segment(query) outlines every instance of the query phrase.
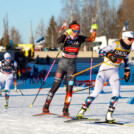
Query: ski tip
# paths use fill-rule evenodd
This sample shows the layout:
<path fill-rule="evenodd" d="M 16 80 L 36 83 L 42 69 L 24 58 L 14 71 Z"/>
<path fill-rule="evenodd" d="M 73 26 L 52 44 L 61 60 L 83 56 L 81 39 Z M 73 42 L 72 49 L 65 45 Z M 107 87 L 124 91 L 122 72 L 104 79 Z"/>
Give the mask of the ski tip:
<path fill-rule="evenodd" d="M 30 105 L 31 109 L 33 106 L 34 105 Z"/>

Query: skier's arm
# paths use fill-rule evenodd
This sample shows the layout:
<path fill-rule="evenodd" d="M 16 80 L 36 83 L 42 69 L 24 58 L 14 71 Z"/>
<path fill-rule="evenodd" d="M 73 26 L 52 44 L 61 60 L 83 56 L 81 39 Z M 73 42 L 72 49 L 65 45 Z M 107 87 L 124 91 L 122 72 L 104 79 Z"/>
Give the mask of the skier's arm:
<path fill-rule="evenodd" d="M 99 50 L 102 50 L 106 52 L 110 52 L 115 50 L 116 46 L 116 44 L 117 43 L 113 42 L 112 43 L 105 47 L 104 47 L 101 49 Z"/>
<path fill-rule="evenodd" d="M 124 78 L 126 82 L 128 82 L 130 78 L 130 70 L 128 60 L 128 56 L 126 56 L 126 58 L 124 60 L 125 69 L 124 70 L 125 74 L 124 72 Z"/>
<path fill-rule="evenodd" d="M 99 50 L 99 53 L 98 53 L 100 57 L 105 56 L 108 58 L 109 58 L 109 60 L 113 62 L 114 64 L 117 60 L 116 56 L 112 53 L 115 49 L 116 47 L 116 43 L 112 42 L 114 43 L 111 43 L 110 45 Z"/>
<path fill-rule="evenodd" d="M 95 41 L 96 35 L 96 31 L 94 30 L 93 32 L 92 30 L 91 37 L 86 37 L 84 41 L 85 42 L 91 42 Z"/>
<path fill-rule="evenodd" d="M 91 42 L 95 41 L 96 35 L 96 30 L 98 29 L 98 25 L 95 23 L 94 22 L 91 26 L 91 31 L 90 29 L 91 34 L 91 37 L 89 37 L 85 38 L 85 42 Z"/>
<path fill-rule="evenodd" d="M 63 33 L 57 40 L 57 42 L 58 44 L 63 43 L 66 37 L 65 33 L 64 35 Z"/>
<path fill-rule="evenodd" d="M 17 78 L 17 73 L 18 69 L 17 66 L 17 62 L 15 60 L 14 63 L 13 72 L 14 78 Z"/>

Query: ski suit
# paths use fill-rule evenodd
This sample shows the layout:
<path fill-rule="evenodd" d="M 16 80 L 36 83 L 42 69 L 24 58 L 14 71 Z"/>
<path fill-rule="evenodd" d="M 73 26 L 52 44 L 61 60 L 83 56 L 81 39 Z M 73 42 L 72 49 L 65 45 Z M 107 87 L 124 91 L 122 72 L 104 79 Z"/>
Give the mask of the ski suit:
<path fill-rule="evenodd" d="M 96 36 L 96 32 L 93 32 L 91 36 L 92 37 L 87 37 L 79 35 L 78 36 L 76 39 L 71 39 L 70 35 L 69 37 L 68 35 L 66 42 L 64 42 L 66 37 L 64 34 L 59 37 L 57 41 L 59 43 L 57 44 L 64 43 L 64 45 L 62 49 L 62 57 L 58 64 L 58 66 L 55 74 L 54 83 L 48 94 L 45 104 L 48 104 L 48 107 L 47 105 L 43 105 L 48 109 L 48 108 L 53 97 L 55 93 L 58 89 L 64 77 L 65 74 L 66 76 L 66 84 L 67 82 L 66 91 L 66 95 L 65 100 L 64 107 L 68 108 L 70 104 L 72 96 L 72 91 L 75 80 L 75 77 L 68 77 L 76 73 L 76 61 L 77 57 L 80 47 L 83 42 L 92 42 L 94 41 Z"/>
<path fill-rule="evenodd" d="M 0 61 L 0 92 L 2 89 L 2 87 L 4 84 L 5 81 L 5 97 L 9 98 L 10 91 L 10 87 L 13 81 L 14 76 L 13 75 L 15 72 L 16 74 L 17 68 L 17 62 L 16 61 L 12 61 L 8 64 L 7 65 L 4 60 Z M 13 72 L 14 70 L 14 73 Z"/>
<path fill-rule="evenodd" d="M 119 66 L 124 59 L 125 68 L 129 68 L 128 57 L 131 50 L 131 46 L 130 46 L 127 48 L 125 48 L 123 47 L 125 43 L 124 44 L 123 40 L 119 40 L 121 41 L 116 41 L 112 43 L 106 47 L 102 48 L 102 50 L 106 52 L 110 52 L 114 54 L 117 58 L 117 60 L 114 64 L 113 62 L 108 59 L 110 58 L 105 57 L 104 59 L 105 63 L 104 63 L 100 66 L 99 71 L 97 75 L 95 85 L 94 90 L 86 99 L 84 104 L 83 105 L 83 109 L 85 106 L 85 108 L 89 107 L 89 106 L 95 98 L 99 95 L 102 90 L 104 86 L 105 81 L 108 80 L 112 88 L 112 95 L 113 97 L 111 99 L 109 108 L 110 107 L 116 108 L 114 107 L 116 106 L 120 93 L 120 85 L 119 70 L 118 72 Z"/>

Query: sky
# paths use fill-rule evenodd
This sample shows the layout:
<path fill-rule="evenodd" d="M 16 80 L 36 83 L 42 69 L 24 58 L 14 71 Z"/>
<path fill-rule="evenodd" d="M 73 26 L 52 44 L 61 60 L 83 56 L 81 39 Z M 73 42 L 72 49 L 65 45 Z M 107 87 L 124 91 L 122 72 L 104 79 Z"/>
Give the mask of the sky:
<path fill-rule="evenodd" d="M 52 17 L 52 14 L 56 19 L 60 15 L 62 7 L 62 1 L 60 0 L 0 0 L 0 6 L 1 4 L 0 11 L 0 39 L 2 38 L 3 32 L 3 18 L 5 18 L 7 14 L 8 15 L 9 29 L 14 26 L 19 31 L 22 36 L 23 43 L 27 43 L 29 42 L 30 32 L 30 26 L 32 20 L 33 33 L 34 32 L 37 27 L 41 19 L 45 20 L 44 21 L 45 27 L 47 27 L 51 17 Z"/>
<path fill-rule="evenodd" d="M 19 32 L 22 38 L 23 43 L 29 43 L 31 22 L 32 22 L 33 33 L 33 37 L 35 35 L 35 31 L 41 20 L 42 19 L 43 19 L 45 26 L 45 28 L 46 30 L 49 23 L 51 17 L 54 16 L 56 21 L 56 19 L 61 15 L 63 6 L 63 0 L 0 0 L 0 6 L 1 4 L 0 11 L 0 39 L 2 38 L 3 34 L 3 19 L 8 15 L 9 32 L 13 25 Z M 121 0 L 115 0 L 116 5 L 118 5 Z M 112 1 L 114 0 L 110 0 L 108 1 Z M 82 1 L 84 0 L 80 0 Z"/>

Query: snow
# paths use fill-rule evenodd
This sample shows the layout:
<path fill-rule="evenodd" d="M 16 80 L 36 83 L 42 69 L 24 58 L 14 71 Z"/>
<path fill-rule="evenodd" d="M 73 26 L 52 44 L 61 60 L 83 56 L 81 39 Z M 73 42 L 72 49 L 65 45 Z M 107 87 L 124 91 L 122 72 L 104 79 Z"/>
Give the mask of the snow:
<path fill-rule="evenodd" d="M 134 127 L 130 126 L 124 126 L 105 124 L 92 124 L 88 121 L 77 122 L 73 123 L 65 123 L 64 121 L 69 119 L 63 118 L 59 118 L 55 115 L 33 116 L 34 114 L 41 113 L 47 94 L 51 87 L 42 89 L 35 102 L 32 108 L 29 107 L 32 103 L 42 83 L 34 84 L 29 84 L 29 79 L 28 81 L 21 83 L 19 80 L 18 83 L 19 87 L 21 88 L 24 95 L 22 96 L 19 90 L 16 93 L 14 90 L 11 90 L 8 109 L 4 109 L 4 92 L 0 98 L 0 134 L 57 134 L 95 134 L 134 134 Z M 134 97 L 134 85 L 130 79 L 126 86 L 124 80 L 122 80 L 121 83 L 122 84 L 121 89 L 121 97 L 119 101 L 115 111 L 113 115 L 117 122 L 121 122 L 130 124 L 134 124 L 134 104 L 129 104 L 130 97 Z M 99 95 L 94 101 L 90 107 L 90 110 L 86 112 L 85 117 L 98 118 L 104 121 L 109 104 L 110 98 L 112 97 L 111 88 L 112 87 L 108 86 L 103 88 L 104 93 Z M 73 94 L 72 101 L 69 110 L 70 116 L 75 117 L 89 93 L 87 89 L 83 91 Z M 63 84 L 56 93 L 51 104 L 50 108 L 50 112 L 55 113 L 61 115 L 64 103 L 65 95 Z M 49 77 L 46 82 L 46 85 L 53 83 L 53 77 Z M 88 78 L 89 80 L 89 76 L 79 76 L 78 79 L 84 80 Z M 77 87 L 79 90 L 85 87 Z M 123 76 L 123 73 L 120 72 L 120 75 Z M 95 76 L 92 77 L 95 78 Z M 13 89 L 13 85 L 12 88 Z"/>
<path fill-rule="evenodd" d="M 41 112 L 46 96 L 48 92 L 49 88 L 45 88 L 47 89 L 42 89 L 34 104 L 32 108 L 28 106 L 32 104 L 34 98 L 38 91 L 38 89 L 23 89 L 22 91 L 24 95 L 23 96 L 21 95 L 19 89 L 17 93 L 13 90 L 11 90 L 9 106 L 9 108 L 5 110 L 3 105 L 4 103 L 4 96 L 3 94 L 0 98 L 0 112 L 1 110 L 0 117 L 0 134 L 48 134 L 46 133 L 55 134 L 77 134 L 75 133 L 84 134 L 97 134 L 95 133 L 104 134 L 104 133 L 111 134 L 117 134 L 115 133 L 122 134 L 133 134 L 134 132 L 134 127 L 128 126 L 103 125 L 89 124 L 89 121 L 78 122 L 72 123 L 65 123 L 64 121 L 68 119 L 62 118 L 58 118 L 54 115 L 34 116 L 33 115 Z M 134 105 L 132 104 L 128 104 L 128 100 L 133 96 L 133 92 L 134 92 L 133 86 L 122 86 L 121 89 L 121 97 L 118 104 L 114 114 L 114 118 L 116 118 L 116 121 L 121 122 L 129 123 L 130 124 L 134 124 Z M 102 120 L 104 120 L 107 110 L 111 96 L 111 91 L 110 87 L 105 87 L 104 90 L 104 94 L 100 94 L 95 100 L 91 106 L 89 111 L 87 111 L 85 117 L 99 118 Z M 70 106 L 70 116 L 71 116 L 75 117 L 85 99 L 88 95 L 88 90 L 86 90 L 74 94 L 73 97 L 72 102 Z M 63 87 L 61 87 L 57 92 L 54 97 L 50 107 L 50 111 L 54 113 L 61 114 L 62 114 L 63 104 L 64 104 L 65 92 Z M 83 87 L 77 87 L 80 89 Z"/>

